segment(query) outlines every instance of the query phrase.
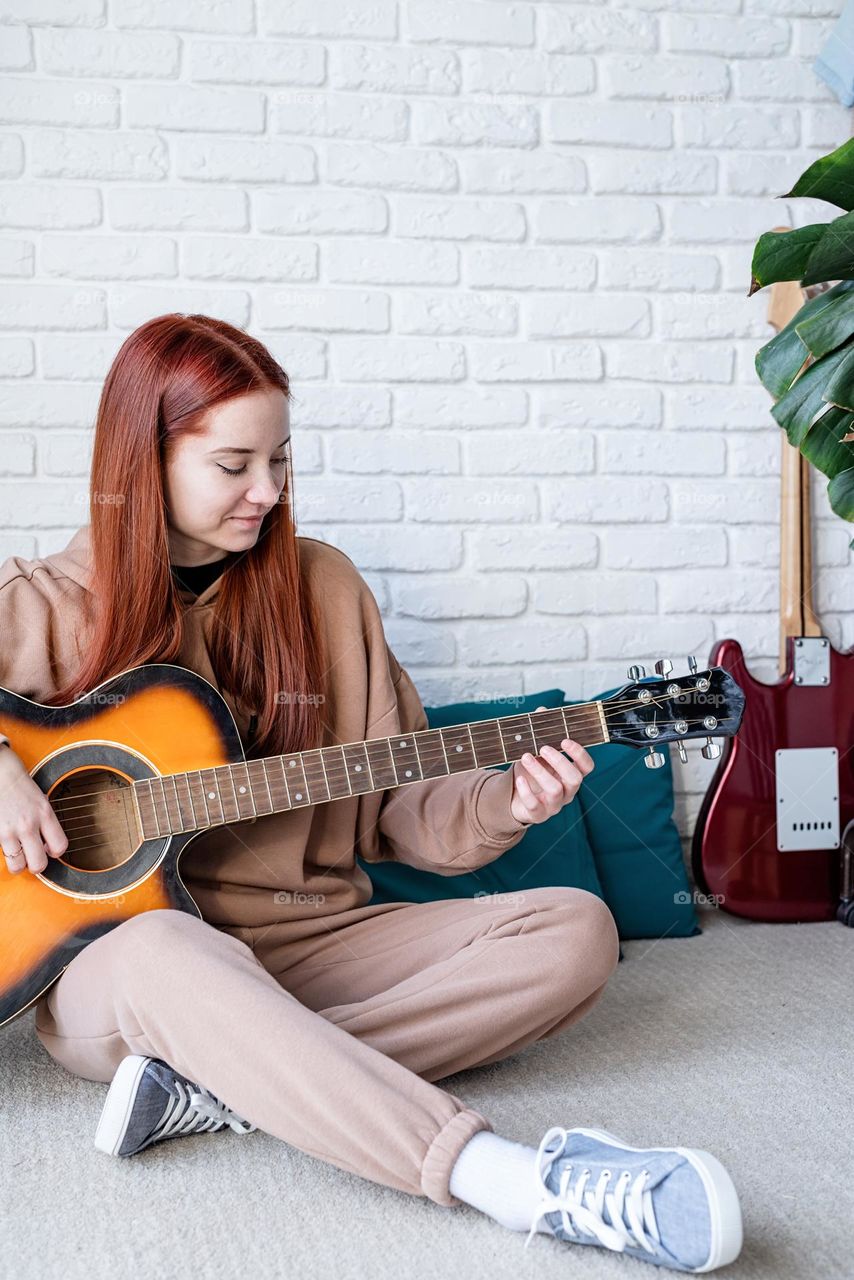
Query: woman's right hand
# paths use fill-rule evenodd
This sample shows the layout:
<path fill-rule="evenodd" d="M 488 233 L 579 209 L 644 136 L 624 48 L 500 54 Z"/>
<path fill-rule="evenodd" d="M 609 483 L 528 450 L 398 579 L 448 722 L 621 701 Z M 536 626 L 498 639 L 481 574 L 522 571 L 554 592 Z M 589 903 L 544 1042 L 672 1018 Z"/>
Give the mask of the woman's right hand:
<path fill-rule="evenodd" d="M 0 838 L 6 866 L 10 872 L 16 873 L 26 868 L 35 873 L 44 871 L 48 864 L 48 856 L 59 857 L 67 850 L 68 840 L 48 799 L 31 777 L 23 762 L 9 745 L 0 745 Z"/>

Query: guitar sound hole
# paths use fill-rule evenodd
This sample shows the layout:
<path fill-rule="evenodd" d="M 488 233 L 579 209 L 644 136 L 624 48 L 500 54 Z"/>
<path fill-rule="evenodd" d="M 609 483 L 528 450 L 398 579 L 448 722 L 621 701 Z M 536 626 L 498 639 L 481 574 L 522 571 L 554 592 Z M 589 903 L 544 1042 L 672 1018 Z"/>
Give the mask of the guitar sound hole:
<path fill-rule="evenodd" d="M 135 812 L 129 783 L 124 777 L 101 767 L 75 771 L 59 781 L 51 790 L 48 797 L 68 841 L 68 847 L 61 860 L 75 868 L 86 871 L 98 871 L 116 867 L 128 860 L 140 845 Z"/>

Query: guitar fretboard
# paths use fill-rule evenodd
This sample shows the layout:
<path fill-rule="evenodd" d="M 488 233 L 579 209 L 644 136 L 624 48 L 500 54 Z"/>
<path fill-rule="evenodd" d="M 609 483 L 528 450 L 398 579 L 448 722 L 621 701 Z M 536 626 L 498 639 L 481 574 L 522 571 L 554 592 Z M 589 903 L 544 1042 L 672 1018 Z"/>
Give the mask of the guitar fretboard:
<path fill-rule="evenodd" d="M 244 821 L 267 815 L 519 760 L 527 751 L 536 755 L 545 743 L 558 747 L 566 736 L 586 746 L 608 742 L 609 736 L 602 702 L 594 702 L 351 743 L 140 780 L 133 783 L 144 840 Z"/>

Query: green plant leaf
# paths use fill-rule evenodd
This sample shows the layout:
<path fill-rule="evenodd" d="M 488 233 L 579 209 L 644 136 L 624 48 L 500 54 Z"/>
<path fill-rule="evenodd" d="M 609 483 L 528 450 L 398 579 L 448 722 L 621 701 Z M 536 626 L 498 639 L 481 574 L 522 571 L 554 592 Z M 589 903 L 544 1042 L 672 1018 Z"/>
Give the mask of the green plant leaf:
<path fill-rule="evenodd" d="M 803 438 L 800 448 L 802 453 L 818 470 L 831 479 L 841 472 L 854 467 L 854 448 L 851 443 L 841 443 L 841 438 L 851 430 L 854 417 L 850 412 L 829 405 L 828 411 L 822 414 L 810 427 Z"/>
<path fill-rule="evenodd" d="M 803 172 L 791 190 L 782 198 L 807 197 L 823 200 L 847 211 L 854 210 L 854 139 L 849 139 L 834 151 L 818 159 Z"/>
<path fill-rule="evenodd" d="M 854 351 L 850 343 L 847 348 L 847 353 L 829 378 L 823 393 L 824 399 L 835 406 L 849 412 L 854 412 Z"/>
<path fill-rule="evenodd" d="M 814 358 L 818 359 L 845 343 L 854 333 L 854 293 L 849 289 L 846 293 L 830 298 L 829 304 L 802 320 L 796 315 L 796 333 Z M 828 300 L 831 291 L 819 296 Z"/>
<path fill-rule="evenodd" d="M 822 395 L 829 378 L 849 353 L 850 348 L 846 346 L 838 349 L 812 364 L 792 384 L 771 408 L 771 415 L 787 433 L 790 443 L 798 447 L 821 411 L 833 408 L 824 399 Z"/>
<path fill-rule="evenodd" d="M 833 511 L 842 518 L 848 521 L 854 520 L 854 466 L 844 471 L 841 471 L 831 479 L 827 489 L 829 501 Z M 852 547 L 854 547 L 854 540 L 852 540 Z"/>
<path fill-rule="evenodd" d="M 833 305 L 834 299 L 841 295 L 854 290 L 854 281 L 843 281 L 821 294 L 805 302 L 789 323 L 756 353 L 755 366 L 760 380 L 776 401 L 791 387 L 809 351 L 799 334 L 799 326 Z"/>
<path fill-rule="evenodd" d="M 762 235 L 755 246 L 751 266 L 751 282 L 747 297 L 767 285 L 779 281 L 800 280 L 814 251 L 824 236 L 828 224 L 815 224 L 802 228 L 785 232 L 767 232 Z"/>
<path fill-rule="evenodd" d="M 854 211 L 843 215 L 826 224 L 825 230 L 810 254 L 800 278 L 803 285 L 824 282 L 830 280 L 845 280 L 854 278 Z"/>

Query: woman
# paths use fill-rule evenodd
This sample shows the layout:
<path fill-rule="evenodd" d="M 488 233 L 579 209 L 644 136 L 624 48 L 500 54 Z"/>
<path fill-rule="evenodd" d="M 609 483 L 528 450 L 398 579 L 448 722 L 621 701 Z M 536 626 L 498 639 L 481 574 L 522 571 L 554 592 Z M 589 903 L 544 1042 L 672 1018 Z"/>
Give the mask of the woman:
<path fill-rule="evenodd" d="M 372 886 L 354 858 L 391 859 L 453 875 L 491 862 L 572 799 L 594 762 L 580 744 L 568 739 L 502 771 L 478 770 L 210 829 L 195 839 L 181 859 L 181 874 L 204 919 L 176 910 L 151 910 L 125 921 L 81 950 L 36 1006 L 36 1034 L 56 1061 L 82 1077 L 111 1083 L 95 1139 L 100 1150 L 127 1157 L 164 1138 L 207 1129 L 264 1130 L 338 1167 L 449 1207 L 466 1201 L 509 1228 L 610 1248 L 679 1270 L 707 1270 L 733 1260 L 742 1242 L 738 1198 L 726 1171 L 710 1154 L 683 1148 L 639 1150 L 597 1130 L 550 1128 L 537 1149 L 495 1135 L 489 1120 L 433 1082 L 468 1067 L 493 1062 L 571 1026 L 597 1002 L 618 959 L 617 927 L 597 896 L 569 887 L 528 891 L 508 907 L 494 897 L 368 907 Z M 123 670 L 148 662 L 175 662 L 215 683 L 231 709 L 250 757 L 414 732 L 428 726 L 415 686 L 388 649 L 376 600 L 350 558 L 327 544 L 294 534 L 288 377 L 261 344 L 236 328 L 204 316 L 165 315 L 142 325 L 124 342 L 107 376 L 98 411 L 91 476 L 90 519 L 62 552 L 29 562 L 14 556 L 0 570 L 0 613 L 6 642 L 0 684 L 41 703 L 67 703 Z M 7 740 L 0 750 L 0 838 L 8 874 L 37 873 L 68 847 L 56 815 Z"/>

